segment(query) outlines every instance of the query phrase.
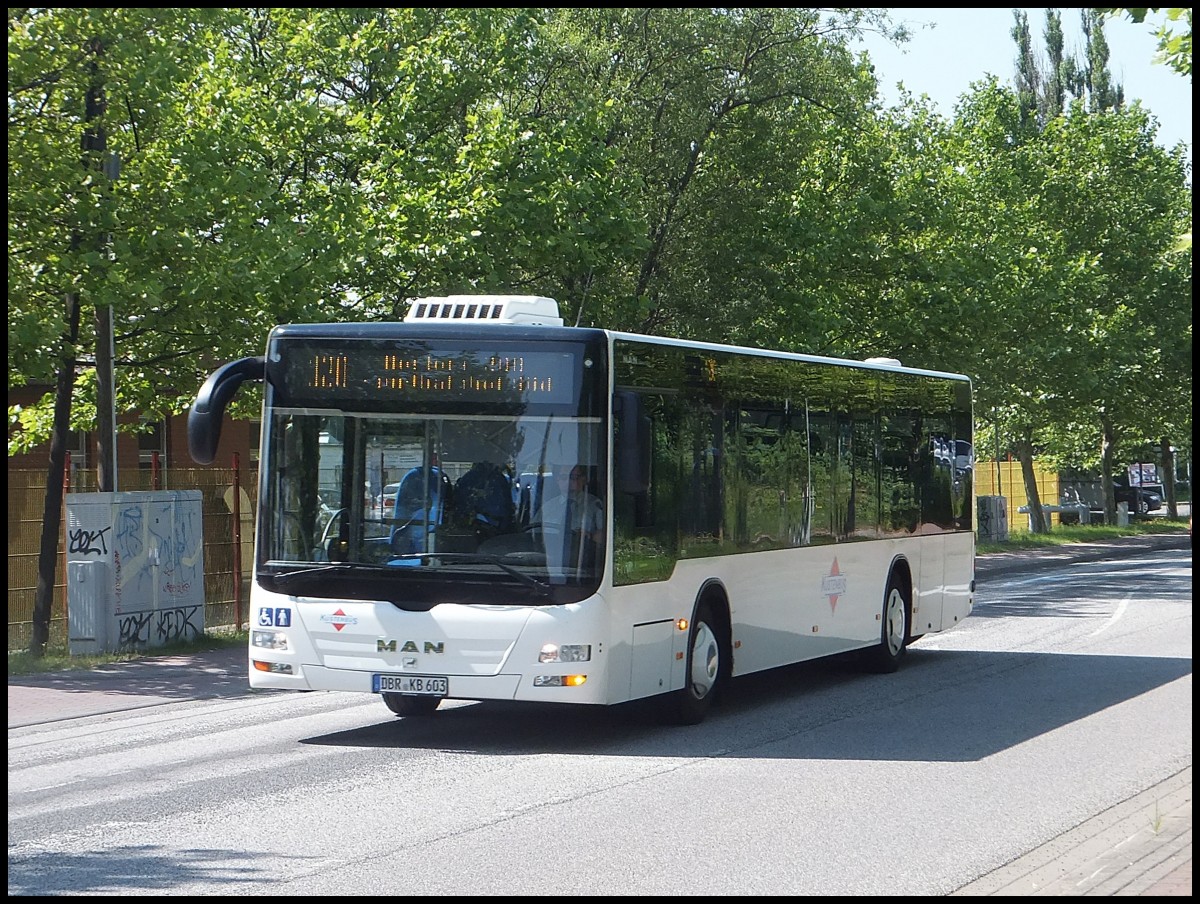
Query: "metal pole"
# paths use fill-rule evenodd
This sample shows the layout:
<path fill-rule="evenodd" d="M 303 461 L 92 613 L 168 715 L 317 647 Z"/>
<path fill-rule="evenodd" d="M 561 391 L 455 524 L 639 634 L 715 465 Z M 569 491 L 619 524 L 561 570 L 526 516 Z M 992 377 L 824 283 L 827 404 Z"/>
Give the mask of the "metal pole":
<path fill-rule="evenodd" d="M 108 307 L 109 329 L 109 359 L 111 363 L 110 370 L 110 395 L 112 434 L 111 440 L 112 472 L 112 489 L 114 493 L 118 491 L 117 450 L 117 435 L 115 372 L 115 327 L 113 305 Z"/>
<path fill-rule="evenodd" d="M 994 421 L 994 427 L 995 453 L 997 477 L 997 490 L 996 495 L 1003 496 L 1002 483 L 1002 471 L 1000 457 L 1000 452 L 1001 448 L 999 436 L 999 428 L 998 421 Z"/>
<path fill-rule="evenodd" d="M 233 587 L 235 610 L 236 630 L 240 631 L 243 623 L 242 610 L 242 587 L 241 534 L 240 499 L 241 490 L 240 473 L 240 455 L 235 451 L 232 455 L 233 476 L 232 485 L 233 540 Z"/>
<path fill-rule="evenodd" d="M 108 383 L 111 423 L 112 492 L 118 492 L 117 449 L 118 434 L 115 375 L 115 316 L 114 307 L 111 303 L 108 307 L 108 338 L 109 342 Z M 113 187 L 120 174 L 120 156 L 115 152 L 110 152 L 103 162 L 101 168 L 107 180 L 107 197 L 112 201 Z M 104 238 L 106 256 L 110 262 L 115 258 L 112 235 L 107 233 Z"/>
<path fill-rule="evenodd" d="M 64 543 L 63 548 L 63 613 L 65 629 L 64 633 L 68 642 L 67 646 L 69 652 L 70 624 L 69 618 L 68 567 L 69 550 L 68 545 Z M 63 526 L 66 527 L 66 498 L 71 490 L 71 454 L 69 450 L 65 453 L 65 462 L 63 474 Z M 65 528 L 62 535 L 66 536 Z"/>

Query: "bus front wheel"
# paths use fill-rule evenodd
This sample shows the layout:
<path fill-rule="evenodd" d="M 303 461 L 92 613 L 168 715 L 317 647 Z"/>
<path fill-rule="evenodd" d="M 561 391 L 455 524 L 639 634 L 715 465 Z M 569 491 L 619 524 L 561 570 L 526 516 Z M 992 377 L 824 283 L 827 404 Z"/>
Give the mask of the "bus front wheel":
<path fill-rule="evenodd" d="M 383 693 L 381 695 L 386 706 L 395 714 L 401 716 L 424 716 L 432 714 L 440 704 L 442 698 L 433 696 L 414 696 L 395 693 Z"/>
<path fill-rule="evenodd" d="M 685 686 L 672 694 L 671 716 L 674 722 L 681 725 L 698 724 L 705 718 L 716 695 L 723 668 L 722 656 L 723 650 L 711 604 L 703 601 L 697 608 L 689 631 Z"/>

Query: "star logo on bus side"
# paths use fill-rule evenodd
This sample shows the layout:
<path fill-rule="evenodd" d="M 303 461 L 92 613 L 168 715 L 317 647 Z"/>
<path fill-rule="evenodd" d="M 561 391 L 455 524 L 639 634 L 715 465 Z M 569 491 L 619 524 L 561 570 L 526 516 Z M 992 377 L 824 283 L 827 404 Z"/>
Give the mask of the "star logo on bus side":
<path fill-rule="evenodd" d="M 835 557 L 828 575 L 822 579 L 822 594 L 829 598 L 831 608 L 831 612 L 835 612 L 840 596 L 845 594 L 847 586 L 847 580 L 845 575 L 841 573 L 838 561 Z"/>

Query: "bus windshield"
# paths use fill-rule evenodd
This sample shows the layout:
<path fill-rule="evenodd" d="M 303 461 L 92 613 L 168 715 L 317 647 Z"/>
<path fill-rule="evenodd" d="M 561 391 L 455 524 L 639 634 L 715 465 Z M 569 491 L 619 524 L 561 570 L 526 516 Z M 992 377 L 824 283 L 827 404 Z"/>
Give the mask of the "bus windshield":
<path fill-rule="evenodd" d="M 602 418 L 517 414 L 361 413 L 273 407 L 267 427 L 266 456 L 268 506 L 263 507 L 258 536 L 259 576 L 270 589 L 313 596 L 392 599 L 396 604 L 465 601 L 562 602 L 595 591 L 608 538 L 603 511 L 606 435 Z"/>

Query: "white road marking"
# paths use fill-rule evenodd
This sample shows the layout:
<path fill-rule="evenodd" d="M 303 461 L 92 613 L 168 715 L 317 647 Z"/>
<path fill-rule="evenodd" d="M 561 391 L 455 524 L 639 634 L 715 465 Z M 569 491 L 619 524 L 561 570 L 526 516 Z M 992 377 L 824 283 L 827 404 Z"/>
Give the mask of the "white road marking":
<path fill-rule="evenodd" d="M 1127 596 L 1120 603 L 1115 611 L 1103 625 L 1088 636 L 1094 637 L 1104 632 L 1118 621 L 1123 615 L 1128 607 L 1131 597 Z"/>

